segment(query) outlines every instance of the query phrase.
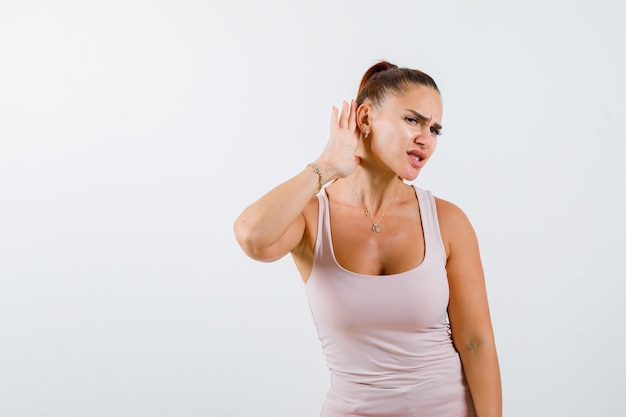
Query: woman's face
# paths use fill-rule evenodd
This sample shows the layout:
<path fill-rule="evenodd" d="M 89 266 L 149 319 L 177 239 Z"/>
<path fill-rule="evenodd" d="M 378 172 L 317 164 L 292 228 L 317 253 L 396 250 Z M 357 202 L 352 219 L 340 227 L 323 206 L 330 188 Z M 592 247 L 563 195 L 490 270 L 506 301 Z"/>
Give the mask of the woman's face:
<path fill-rule="evenodd" d="M 431 87 L 423 86 L 416 86 L 400 95 L 389 94 L 379 106 L 372 106 L 369 114 L 371 146 L 372 152 L 386 165 L 398 175 L 407 180 L 415 179 L 436 148 L 437 137 L 441 130 L 442 105 L 439 93 Z"/>

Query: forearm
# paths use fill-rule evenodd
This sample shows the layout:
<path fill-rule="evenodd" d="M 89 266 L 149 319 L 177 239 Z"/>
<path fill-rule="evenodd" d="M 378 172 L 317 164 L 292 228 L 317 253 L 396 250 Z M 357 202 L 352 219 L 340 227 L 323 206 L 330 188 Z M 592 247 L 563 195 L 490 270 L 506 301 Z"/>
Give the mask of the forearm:
<path fill-rule="evenodd" d="M 246 252 L 253 253 L 258 249 L 267 248 L 284 236 L 292 225 L 299 217 L 320 185 L 319 177 L 311 165 L 309 165 L 295 176 L 274 188 L 244 210 L 237 219 L 234 226 L 237 239 Z M 326 182 L 326 178 L 323 176 L 322 183 Z"/>
<path fill-rule="evenodd" d="M 501 382 L 499 366 L 495 345 L 491 342 L 473 346 L 469 346 L 464 349 L 459 350 L 465 374 L 474 403 L 477 417 L 502 417 L 502 399 Z"/>

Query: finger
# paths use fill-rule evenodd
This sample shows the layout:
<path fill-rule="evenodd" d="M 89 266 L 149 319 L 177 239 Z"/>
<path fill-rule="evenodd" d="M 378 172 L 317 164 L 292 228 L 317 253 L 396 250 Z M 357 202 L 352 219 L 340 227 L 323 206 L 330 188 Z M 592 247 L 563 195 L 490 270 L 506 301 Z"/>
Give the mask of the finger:
<path fill-rule="evenodd" d="M 355 100 L 351 100 L 350 107 L 350 113 L 348 121 L 348 128 L 352 130 L 356 130 L 356 115 L 357 105 Z"/>
<path fill-rule="evenodd" d="M 338 123 L 338 111 L 337 107 L 333 105 L 331 113 L 331 117 L 330 124 L 331 129 L 333 129 L 337 127 Z"/>
<path fill-rule="evenodd" d="M 349 103 L 344 100 L 342 104 L 341 116 L 339 120 L 339 126 L 342 127 L 346 127 L 348 124 L 350 112 L 350 107 Z"/>

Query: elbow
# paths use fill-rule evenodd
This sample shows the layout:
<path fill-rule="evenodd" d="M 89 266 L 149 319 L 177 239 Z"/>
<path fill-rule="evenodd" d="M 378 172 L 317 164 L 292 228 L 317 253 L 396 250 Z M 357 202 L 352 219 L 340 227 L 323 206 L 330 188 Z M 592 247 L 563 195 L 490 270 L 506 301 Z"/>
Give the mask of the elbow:
<path fill-rule="evenodd" d="M 484 345 L 484 341 L 472 340 L 470 340 L 464 344 L 464 350 L 465 350 L 472 352 L 474 352 L 481 348 L 480 347 Z"/>
<path fill-rule="evenodd" d="M 246 221 L 239 217 L 235 222 L 233 226 L 233 230 L 237 241 L 240 246 L 245 253 L 249 256 L 253 257 L 252 254 L 254 253 L 253 234 L 253 229 Z"/>
<path fill-rule="evenodd" d="M 252 225 L 240 217 L 234 222 L 233 228 L 236 240 L 246 255 L 253 259 L 260 261 L 267 261 L 263 255 L 263 250 L 262 252 L 263 245 L 259 242 L 255 232 L 256 228 Z"/>
<path fill-rule="evenodd" d="M 494 339 L 484 338 L 477 338 L 473 339 L 469 339 L 461 342 L 455 342 L 454 344 L 457 351 L 461 354 L 473 354 L 487 350 L 495 347 Z"/>

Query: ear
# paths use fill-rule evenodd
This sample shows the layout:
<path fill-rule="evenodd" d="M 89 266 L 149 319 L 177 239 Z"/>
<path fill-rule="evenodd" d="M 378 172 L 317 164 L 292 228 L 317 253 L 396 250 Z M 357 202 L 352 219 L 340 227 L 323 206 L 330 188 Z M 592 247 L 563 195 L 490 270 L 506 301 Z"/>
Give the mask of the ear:
<path fill-rule="evenodd" d="M 367 103 L 362 103 L 358 108 L 356 114 L 356 118 L 358 130 L 364 133 L 371 131 L 370 120 L 370 116 L 373 110 L 371 104 Z"/>

